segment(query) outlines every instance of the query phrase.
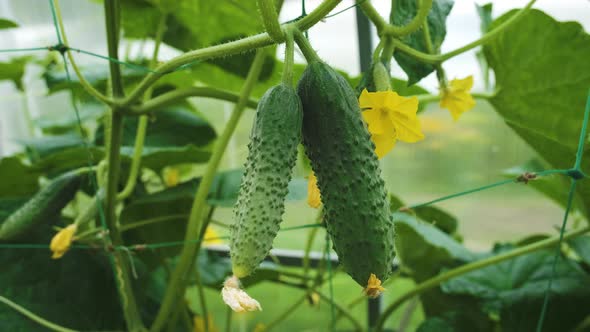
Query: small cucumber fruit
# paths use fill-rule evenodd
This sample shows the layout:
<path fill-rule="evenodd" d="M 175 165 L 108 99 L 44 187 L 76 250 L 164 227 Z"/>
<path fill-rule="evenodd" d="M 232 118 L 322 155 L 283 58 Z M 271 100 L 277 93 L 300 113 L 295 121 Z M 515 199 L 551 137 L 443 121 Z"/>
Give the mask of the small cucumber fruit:
<path fill-rule="evenodd" d="M 9 240 L 20 236 L 36 225 L 47 221 L 47 218 L 55 217 L 72 199 L 86 173 L 77 170 L 62 174 L 50 181 L 50 183 L 37 192 L 34 196 L 18 209 L 6 218 L 0 225 L 0 240 Z"/>
<path fill-rule="evenodd" d="M 296 161 L 298 145 L 301 139 L 302 113 L 301 102 L 294 88 L 285 84 L 281 84 L 268 90 L 260 100 L 250 137 L 249 150 L 238 198 L 234 210 L 234 221 L 231 227 L 230 249 L 233 273 L 236 277 L 241 278 L 251 274 L 267 255 L 277 234 L 284 210 L 284 204 L 293 167 Z"/>
<path fill-rule="evenodd" d="M 390 274 L 395 253 L 394 246 L 394 229 L 378 159 L 374 152 L 374 146 L 362 117 L 356 94 L 345 79 L 328 65 L 319 61 L 314 61 L 308 65 L 298 84 L 298 93 L 302 102 L 304 115 L 303 124 L 303 142 L 317 178 L 323 204 L 328 233 L 333 241 L 333 246 L 345 271 L 361 286 L 366 287 L 371 273 L 384 282 Z"/>

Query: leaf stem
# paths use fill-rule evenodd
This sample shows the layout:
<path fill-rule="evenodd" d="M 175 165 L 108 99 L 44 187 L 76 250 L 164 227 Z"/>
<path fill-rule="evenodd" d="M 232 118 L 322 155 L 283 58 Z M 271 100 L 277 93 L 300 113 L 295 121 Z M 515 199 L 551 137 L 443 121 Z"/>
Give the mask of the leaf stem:
<path fill-rule="evenodd" d="M 377 30 L 378 35 L 381 36 L 385 29 L 389 24 L 377 11 L 372 5 L 369 0 L 367 0 L 360 3 L 359 6 L 364 13 L 375 26 Z"/>
<path fill-rule="evenodd" d="M 178 296 L 185 293 L 181 286 L 198 251 L 199 245 L 194 241 L 200 238 L 203 218 L 203 212 L 206 205 L 206 199 L 219 164 L 231 137 L 240 119 L 248 99 L 261 71 L 264 61 L 264 54 L 263 50 L 258 50 L 247 77 L 241 92 L 239 101 L 235 106 L 234 110 L 221 136 L 219 137 L 197 191 L 192 206 L 185 237 L 186 242 L 179 257 L 179 261 L 173 273 L 169 282 L 159 311 L 151 328 L 152 332 L 160 331 L 164 325 L 173 308 Z"/>
<path fill-rule="evenodd" d="M 227 56 L 271 45 L 275 42 L 267 33 L 262 33 L 234 41 L 197 50 L 185 53 L 164 63 L 155 69 L 158 72 L 148 74 L 129 95 L 129 96 L 117 102 L 118 106 L 128 106 L 138 99 L 146 89 L 164 75 L 178 68 L 183 65 L 197 61 L 201 61 L 217 57 Z M 295 27 L 300 30 L 305 31 L 317 23 L 343 0 L 325 0 L 316 9 L 300 20 L 294 23 Z"/>
<path fill-rule="evenodd" d="M 308 40 L 300 30 L 294 29 L 293 31 L 295 40 L 308 63 L 317 62 L 321 62 L 320 58 L 311 45 Z"/>
<path fill-rule="evenodd" d="M 412 33 L 419 29 L 423 24 L 426 20 L 429 13 L 431 9 L 433 0 L 421 0 L 418 10 L 415 17 L 409 23 L 404 26 L 399 27 L 394 25 L 390 24 L 384 27 L 384 33 L 391 36 L 398 37 L 407 35 Z"/>
<path fill-rule="evenodd" d="M 114 247 L 123 245 L 122 237 L 117 228 L 116 206 L 117 188 L 119 178 L 120 160 L 120 148 L 122 140 L 123 126 L 123 114 L 113 107 L 110 113 L 111 132 L 107 158 L 107 181 L 105 195 L 105 218 L 111 240 Z M 129 263 L 123 252 L 118 251 L 113 252 L 115 273 L 128 330 L 132 332 L 145 330 L 141 318 L 131 286 L 131 280 L 129 272 Z M 120 4 L 118 0 L 105 0 L 104 4 L 107 39 L 109 58 L 118 59 L 119 23 L 119 8 Z M 119 64 L 110 61 L 111 81 L 113 96 L 117 98 L 124 97 L 123 84 Z"/>
<path fill-rule="evenodd" d="M 396 48 L 410 56 L 425 63 L 433 64 L 440 63 L 488 42 L 497 37 L 501 33 L 524 16 L 536 1 L 537 0 L 530 0 L 530 2 L 511 17 L 491 31 L 482 36 L 481 38 L 463 46 L 447 53 L 440 55 L 432 55 L 417 50 L 407 45 L 397 38 L 392 39 Z"/>
<path fill-rule="evenodd" d="M 138 106 L 130 108 L 125 115 L 141 115 L 156 111 L 164 107 L 175 103 L 188 97 L 204 97 L 222 100 L 236 103 L 239 99 L 239 95 L 229 91 L 208 87 L 189 87 L 174 90 L 163 94 L 149 100 Z M 256 109 L 258 101 L 253 99 L 248 99 L 246 103 L 246 107 Z"/>
<path fill-rule="evenodd" d="M 70 329 L 56 324 L 49 321 L 37 315 L 14 302 L 0 295 L 0 302 L 5 304 L 26 317 L 35 322 L 53 331 L 62 332 L 77 332 L 77 330 Z"/>
<path fill-rule="evenodd" d="M 285 29 L 286 40 L 285 45 L 285 54 L 283 70 L 282 77 L 282 83 L 289 86 L 293 86 L 293 75 L 294 53 L 294 40 L 293 31 L 292 27 L 288 26 Z"/>
<path fill-rule="evenodd" d="M 66 52 L 71 65 L 75 73 L 78 78 L 80 85 L 85 89 L 87 93 L 94 97 L 98 100 L 103 102 L 108 105 L 114 104 L 114 100 L 109 98 L 97 90 L 86 80 L 76 62 L 69 47 L 69 43 L 67 37 L 63 21 L 59 4 L 59 0 L 53 0 L 56 16 L 56 20 L 57 20 L 63 41 L 66 47 Z"/>
<path fill-rule="evenodd" d="M 125 199 L 131 195 L 135 187 L 141 164 L 142 155 L 148 123 L 148 117 L 144 115 L 139 117 L 139 119 L 136 131 L 136 136 L 134 144 L 134 151 L 129 175 L 124 189 L 118 194 L 117 199 L 120 201 Z M 164 33 L 166 30 L 166 23 L 168 16 L 166 13 L 162 13 L 156 31 L 154 51 L 149 66 L 150 69 L 156 65 L 160 48 Z M 149 100 L 152 94 L 153 89 L 151 87 L 144 93 L 144 101 Z"/>
<path fill-rule="evenodd" d="M 406 301 L 423 292 L 438 286 L 442 283 L 453 278 L 467 273 L 476 270 L 524 255 L 536 251 L 552 247 L 560 242 L 560 236 L 555 236 L 550 238 L 501 254 L 460 266 L 456 268 L 440 274 L 423 282 L 404 294 L 386 308 L 380 317 L 376 325 L 376 332 L 383 331 L 384 324 L 387 318 L 402 304 Z M 569 232 L 563 236 L 563 240 L 574 237 L 590 232 L 590 227 L 586 227 Z"/>
<path fill-rule="evenodd" d="M 187 214 L 175 214 L 171 215 L 164 216 L 151 218 L 132 223 L 124 224 L 119 227 L 119 232 L 125 232 L 136 228 L 161 222 L 166 221 L 178 219 L 187 219 L 189 215 Z"/>
<path fill-rule="evenodd" d="M 277 43 L 281 43 L 284 39 L 280 24 L 278 20 L 278 15 L 277 11 L 275 7 L 274 0 L 258 0 L 256 1 L 261 14 L 262 22 L 267 32 L 272 39 Z"/>

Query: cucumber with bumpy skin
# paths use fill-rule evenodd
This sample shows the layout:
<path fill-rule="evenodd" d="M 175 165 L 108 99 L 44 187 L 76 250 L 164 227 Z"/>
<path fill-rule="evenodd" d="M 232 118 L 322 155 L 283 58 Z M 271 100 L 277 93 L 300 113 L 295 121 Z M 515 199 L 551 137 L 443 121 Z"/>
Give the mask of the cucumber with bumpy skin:
<path fill-rule="evenodd" d="M 22 206 L 10 215 L 0 225 L 0 240 L 9 240 L 21 236 L 36 225 L 45 222 L 48 218 L 55 217 L 72 199 L 79 187 L 85 173 L 77 170 L 65 173 L 51 180 L 48 185 L 44 187 Z"/>
<path fill-rule="evenodd" d="M 301 99 L 304 113 L 303 128 L 303 141 L 314 172 L 316 174 L 323 204 L 327 229 L 333 242 L 333 246 L 345 271 L 361 286 L 366 287 L 372 273 L 383 282 L 390 275 L 394 256 L 394 230 L 378 160 L 366 126 L 362 118 L 360 109 L 355 93 L 346 80 L 328 65 L 318 60 L 309 64 L 298 84 L 298 93 Z"/>
<path fill-rule="evenodd" d="M 253 128 L 250 135 L 249 152 L 237 202 L 234 209 L 234 221 L 231 227 L 230 249 L 233 273 L 236 277 L 241 278 L 251 274 L 267 255 L 277 234 L 284 210 L 284 204 L 292 171 L 297 155 L 297 147 L 301 137 L 302 115 L 301 103 L 294 88 L 283 83 L 268 90 L 260 100 Z"/>

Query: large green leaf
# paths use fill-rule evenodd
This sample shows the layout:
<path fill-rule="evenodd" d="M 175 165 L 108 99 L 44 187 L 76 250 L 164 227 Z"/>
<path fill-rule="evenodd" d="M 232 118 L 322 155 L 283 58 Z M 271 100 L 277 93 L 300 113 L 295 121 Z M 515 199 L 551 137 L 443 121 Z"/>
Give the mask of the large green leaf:
<path fill-rule="evenodd" d="M 4 175 L 0 183 L 0 197 L 14 197 L 31 195 L 39 189 L 39 177 L 42 173 L 31 167 L 23 164 L 23 162 L 17 157 L 12 157 L 0 158 L 0 174 Z"/>
<path fill-rule="evenodd" d="M 123 330 L 125 326 L 113 273 L 110 267 L 107 257 L 100 253 L 82 250 L 70 250 L 61 260 L 52 260 L 50 249 L 1 249 L 0 256 L 2 295 L 38 315 L 54 323 L 77 330 Z M 3 304 L 0 308 L 0 323 L 2 331 L 29 332 L 44 332 L 48 330 Z M 32 243 L 48 244 L 54 233 L 48 226 L 39 228 L 37 233 L 28 240 Z"/>
<path fill-rule="evenodd" d="M 503 331 L 531 331 L 535 330 L 549 280 L 552 279 L 552 285 L 549 304 L 543 331 L 570 331 L 589 313 L 590 299 L 590 276 L 573 261 L 562 258 L 557 261 L 555 272 L 552 268 L 555 253 L 552 249 L 533 253 L 486 267 L 452 279 L 446 282 L 442 286 L 443 291 L 449 294 L 460 295 L 465 295 L 480 299 L 486 303 L 485 308 L 492 314 L 499 314 Z M 502 247 L 497 253 L 508 248 Z"/>
<path fill-rule="evenodd" d="M 34 58 L 30 56 L 14 57 L 8 62 L 0 62 L 0 80 L 9 80 L 13 82 L 18 90 L 23 91 L 23 84 L 22 79 L 24 75 L 26 66 L 29 61 Z"/>
<path fill-rule="evenodd" d="M 407 214 L 403 213 L 396 213 L 394 216 L 395 227 L 397 235 L 396 240 L 396 250 L 401 261 L 404 267 L 411 269 L 416 280 L 421 281 L 439 273 L 443 268 L 454 266 L 470 261 L 474 259 L 474 255 L 449 236 L 432 225 L 426 222 L 422 222 Z"/>
<path fill-rule="evenodd" d="M 141 39 L 154 37 L 163 10 L 167 11 L 166 30 L 162 40 L 167 44 L 185 52 L 234 40 L 263 31 L 263 26 L 258 18 L 259 14 L 257 10 L 256 3 L 252 1 L 240 2 L 229 0 L 214 1 L 202 0 L 180 0 L 176 2 L 174 7 L 158 5 L 152 1 L 142 0 L 126 0 L 122 2 L 123 30 L 126 37 Z M 254 52 L 246 53 L 207 61 L 230 73 L 243 77 L 245 77 L 254 58 Z M 259 79 L 265 81 L 270 75 L 275 64 L 274 47 L 268 49 L 268 53 Z M 202 67 L 210 68 L 210 66 L 198 65 Z"/>
<path fill-rule="evenodd" d="M 394 218 L 396 233 L 396 250 L 402 264 L 402 268 L 410 270 L 412 278 L 418 283 L 430 278 L 447 268 L 451 268 L 475 259 L 474 255 L 449 236 L 429 223 L 423 222 L 408 214 L 402 213 L 395 213 Z M 490 323 L 488 318 L 480 309 L 476 300 L 460 296 L 452 296 L 442 293 L 438 287 L 422 293 L 420 296 L 424 311 L 428 316 L 461 315 L 456 319 L 464 322 L 463 326 L 468 326 L 472 329 L 461 329 L 457 331 L 486 331 Z"/>
<path fill-rule="evenodd" d="M 14 28 L 18 27 L 18 24 L 15 22 L 7 19 L 1 18 L 0 19 L 0 30 L 3 29 L 7 29 Z"/>
<path fill-rule="evenodd" d="M 453 0 L 433 0 L 432 7 L 427 17 L 427 20 L 433 52 L 439 53 L 441 45 L 446 35 L 446 19 L 452 9 L 454 2 Z M 394 57 L 400 66 L 408 76 L 408 84 L 411 85 L 418 82 L 436 69 L 433 65 L 422 63 L 399 51 L 395 51 Z M 408 24 L 416 15 L 420 1 L 410 0 L 397 0 L 393 2 L 390 19 L 390 22 L 398 26 L 403 26 Z M 402 41 L 413 48 L 423 52 L 428 52 L 423 31 L 424 30 L 420 29 L 402 38 Z"/>
<path fill-rule="evenodd" d="M 575 238 L 568 241 L 568 243 L 580 258 L 586 265 L 590 266 L 590 236 L 580 236 Z"/>
<path fill-rule="evenodd" d="M 216 138 L 216 134 L 212 126 L 205 120 L 196 114 L 188 104 L 183 104 L 172 105 L 158 111 L 148 126 L 142 154 L 142 165 L 157 171 L 168 165 L 184 163 L 198 163 L 207 161 L 210 155 L 210 143 Z M 133 154 L 138 121 L 138 117 L 129 117 L 125 119 L 121 154 L 131 158 Z M 95 144 L 101 146 L 104 142 L 104 128 L 101 124 L 97 129 L 95 136 Z"/>
<path fill-rule="evenodd" d="M 213 128 L 207 121 L 190 110 L 189 105 L 181 104 L 167 107 L 157 112 L 149 123 L 145 140 L 145 147 L 169 147 L 182 146 L 190 144 L 201 147 L 208 145 L 216 138 L 216 134 Z M 134 146 L 137 131 L 138 117 L 129 117 L 125 119 L 124 126 L 122 146 Z M 98 145 L 104 145 L 104 128 L 102 125 L 96 130 L 95 143 Z"/>
<path fill-rule="evenodd" d="M 484 52 L 490 67 L 494 70 L 498 92 L 490 101 L 509 126 L 535 149 L 543 159 L 556 168 L 571 168 L 574 164 L 590 80 L 590 36 L 584 32 L 580 24 L 573 22 L 559 22 L 539 10 L 532 10 L 484 47 Z M 578 191 L 584 201 L 586 217 L 590 214 L 590 180 L 584 179 L 578 184 Z M 584 171 L 590 174 L 590 155 L 587 143 L 582 166 Z M 492 29 L 514 15 L 514 10 L 493 21 Z"/>
<path fill-rule="evenodd" d="M 492 15 L 493 3 L 488 3 L 484 5 L 475 4 L 476 10 L 480 19 L 480 28 L 482 35 L 488 32 L 493 21 Z M 491 85 L 490 82 L 490 68 L 486 60 L 483 50 L 480 49 L 476 51 L 476 57 L 481 70 L 482 71 L 485 88 L 487 90 L 489 90 Z"/>

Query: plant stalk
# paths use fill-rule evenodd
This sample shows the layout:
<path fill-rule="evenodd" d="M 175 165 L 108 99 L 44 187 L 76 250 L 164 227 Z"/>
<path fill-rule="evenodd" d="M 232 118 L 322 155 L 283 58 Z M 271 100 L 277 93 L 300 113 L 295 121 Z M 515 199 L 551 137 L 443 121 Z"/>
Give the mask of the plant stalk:
<path fill-rule="evenodd" d="M 41 325 L 50 330 L 58 332 L 79 332 L 76 330 L 70 329 L 56 324 L 49 321 L 39 316 L 23 307 L 12 301 L 0 295 L 0 303 L 3 303 L 26 317 L 31 320 Z"/>
<path fill-rule="evenodd" d="M 130 108 L 125 115 L 140 115 L 150 113 L 158 110 L 164 107 L 185 99 L 188 97 L 204 97 L 222 100 L 236 103 L 239 99 L 239 95 L 232 92 L 210 87 L 189 87 L 174 90 L 160 95 L 145 102 L 138 106 Z M 258 101 L 253 99 L 248 99 L 246 103 L 246 107 L 256 109 Z"/>
<path fill-rule="evenodd" d="M 111 121 L 110 140 L 107 158 L 108 165 L 105 204 L 105 217 L 112 243 L 115 247 L 124 245 L 117 226 L 116 209 L 117 186 L 119 178 L 120 160 L 120 148 L 122 140 L 123 126 L 123 114 L 113 107 L 110 116 Z M 115 251 L 113 255 L 116 278 L 125 318 L 128 330 L 132 332 L 139 331 L 145 331 L 131 285 L 131 278 L 129 272 L 129 263 L 123 252 Z M 120 4 L 118 0 L 105 0 L 104 5 L 109 57 L 117 59 L 118 55 L 119 29 L 119 8 Z M 113 96 L 117 98 L 123 97 L 124 92 L 121 74 L 119 65 L 114 62 L 110 62 L 111 83 Z"/>
<path fill-rule="evenodd" d="M 158 72 L 148 74 L 128 96 L 122 100 L 118 101 L 118 106 L 128 106 L 134 102 L 142 95 L 145 90 L 165 74 L 175 70 L 183 65 L 197 61 L 202 61 L 212 58 L 232 55 L 259 48 L 271 45 L 276 42 L 266 33 L 262 33 L 238 40 L 193 51 L 183 54 L 164 63 L 155 69 Z M 305 31 L 317 23 L 343 0 L 325 0 L 316 9 L 300 20 L 294 23 L 295 27 L 301 31 Z"/>
<path fill-rule="evenodd" d="M 248 99 L 261 71 L 264 60 L 264 54 L 263 50 L 258 50 L 247 77 L 241 92 L 240 98 L 222 135 L 219 137 L 200 184 L 193 202 L 187 228 L 185 239 L 187 243 L 183 248 L 177 265 L 168 284 L 160 309 L 151 328 L 151 332 L 157 332 L 161 330 L 170 314 L 177 299 L 184 291 L 182 286 L 192 264 L 198 252 L 199 246 L 195 241 L 199 239 L 202 226 L 204 208 L 206 207 L 206 199 L 214 177 L 222 157 L 233 133 L 245 108 Z"/>
<path fill-rule="evenodd" d="M 274 0 L 258 0 L 256 1 L 261 14 L 262 22 L 266 30 L 269 35 L 275 42 L 279 43 L 284 40 L 283 35 L 280 24 L 278 20 L 278 15 L 277 11 L 275 7 Z"/>

